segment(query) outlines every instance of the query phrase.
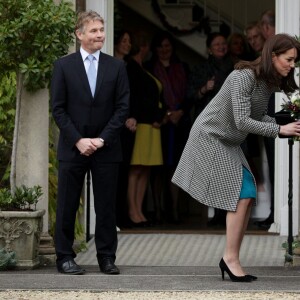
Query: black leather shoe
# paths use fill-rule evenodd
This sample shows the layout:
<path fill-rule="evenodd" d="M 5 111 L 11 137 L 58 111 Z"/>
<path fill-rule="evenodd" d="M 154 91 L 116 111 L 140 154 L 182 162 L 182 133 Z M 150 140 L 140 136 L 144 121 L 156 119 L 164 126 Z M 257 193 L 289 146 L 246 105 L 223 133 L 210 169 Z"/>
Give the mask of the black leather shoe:
<path fill-rule="evenodd" d="M 120 270 L 118 268 L 114 263 L 113 259 L 109 257 L 107 258 L 103 258 L 99 264 L 100 270 L 101 272 L 106 274 L 113 275 L 120 274 Z"/>
<path fill-rule="evenodd" d="M 76 263 L 73 259 L 71 259 L 61 263 L 57 263 L 57 268 L 58 272 L 69 275 L 81 275 L 85 273 L 85 270 L 83 269 L 78 265 Z"/>

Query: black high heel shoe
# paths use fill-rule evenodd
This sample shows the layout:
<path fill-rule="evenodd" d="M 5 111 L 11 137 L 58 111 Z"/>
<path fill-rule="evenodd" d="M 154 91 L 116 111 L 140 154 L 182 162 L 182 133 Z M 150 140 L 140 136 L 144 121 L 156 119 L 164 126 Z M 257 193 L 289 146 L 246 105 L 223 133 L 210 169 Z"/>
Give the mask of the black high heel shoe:
<path fill-rule="evenodd" d="M 247 274 L 249 275 L 244 275 L 252 279 L 252 280 L 256 280 L 259 278 L 255 277 L 257 276 L 251 275 Z"/>
<path fill-rule="evenodd" d="M 238 276 L 237 276 L 232 273 L 223 259 L 224 258 L 222 258 L 219 264 L 219 266 L 221 270 L 222 276 L 223 281 L 224 279 L 224 272 L 226 271 L 231 280 L 231 281 L 236 282 L 251 282 L 253 280 L 250 276 L 252 275 Z"/>
<path fill-rule="evenodd" d="M 140 221 L 142 222 L 135 222 L 130 219 L 129 218 L 128 224 L 129 228 L 141 228 L 145 227 L 145 226 L 144 222 Z"/>

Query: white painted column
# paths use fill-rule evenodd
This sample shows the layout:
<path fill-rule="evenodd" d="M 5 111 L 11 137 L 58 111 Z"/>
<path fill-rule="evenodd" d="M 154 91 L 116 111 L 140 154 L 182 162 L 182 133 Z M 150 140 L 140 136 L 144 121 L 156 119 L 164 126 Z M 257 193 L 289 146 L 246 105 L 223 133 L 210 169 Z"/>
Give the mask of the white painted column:
<path fill-rule="evenodd" d="M 106 37 L 104 45 L 101 51 L 110 55 L 113 55 L 114 28 L 114 0 L 86 0 L 86 10 L 93 10 L 100 14 L 103 18 L 105 23 L 105 29 Z M 90 191 L 90 234 L 94 235 L 95 231 L 95 223 L 94 202 L 93 191 L 91 182 Z M 86 197 L 85 199 L 85 210 L 86 208 Z M 86 183 L 84 186 L 86 191 Z M 92 177 L 91 180 L 92 182 Z"/>
<path fill-rule="evenodd" d="M 100 14 L 104 19 L 105 23 L 105 28 L 106 38 L 104 46 L 103 45 L 102 51 L 108 54 L 113 55 L 113 51 L 114 29 L 114 1 L 112 0 L 86 0 L 86 10 L 93 10 Z"/>
<path fill-rule="evenodd" d="M 272 226 L 269 231 L 278 232 L 282 235 L 288 235 L 288 172 L 289 156 L 288 152 L 289 148 L 287 139 L 276 139 L 275 148 L 275 212 L 274 214 L 275 222 Z M 298 0 L 276 0 L 276 33 L 287 33 L 293 36 L 299 35 L 299 20 L 300 4 Z M 299 149 L 299 142 L 295 142 L 293 148 L 293 235 L 297 235 L 299 230 Z M 282 103 L 283 94 L 277 92 L 276 97 L 276 111 L 279 111 L 281 108 L 280 104 Z"/>
<path fill-rule="evenodd" d="M 43 232 L 48 232 L 48 178 L 49 156 L 49 93 L 48 89 L 42 89 L 34 93 L 30 93 L 23 89 L 21 102 L 20 119 L 20 123 L 18 141 L 16 171 L 16 182 L 17 186 L 23 184 L 29 187 L 36 185 L 40 185 L 42 187 L 43 195 L 41 201 L 38 202 L 37 208 L 46 210 L 44 217 L 43 228 Z"/>

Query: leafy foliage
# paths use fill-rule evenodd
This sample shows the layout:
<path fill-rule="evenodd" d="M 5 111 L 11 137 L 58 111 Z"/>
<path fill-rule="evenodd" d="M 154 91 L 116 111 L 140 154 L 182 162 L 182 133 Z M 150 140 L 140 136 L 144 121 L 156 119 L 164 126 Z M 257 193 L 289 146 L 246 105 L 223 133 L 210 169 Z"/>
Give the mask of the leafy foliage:
<path fill-rule="evenodd" d="M 6 188 L 0 189 L 0 209 L 3 210 L 10 210 L 14 211 L 19 210 L 36 210 L 36 205 L 39 200 L 43 194 L 42 189 L 40 186 L 27 187 L 23 185 L 19 187 L 16 187 L 14 195 L 12 195 L 10 190 Z"/>
<path fill-rule="evenodd" d="M 72 35 L 75 21 L 75 13 L 68 2 L 61 1 L 58 6 L 51 0 L 7 0 L 0 2 L 0 74 L 4 71 L 12 70 L 21 72 L 24 76 L 24 85 L 28 91 L 35 91 L 48 85 L 54 60 L 68 52 L 68 48 L 73 39 Z"/>
<path fill-rule="evenodd" d="M 296 248 L 300 248 L 300 241 L 297 239 L 296 239 L 292 242 L 291 249 L 292 247 L 291 251 L 292 249 L 292 254 L 293 255 L 289 254 L 289 245 L 287 241 L 286 240 L 283 244 L 282 242 L 282 248 L 284 248 L 286 252 L 285 253 L 284 258 L 285 256 L 285 263 L 293 263 L 293 259 L 294 251 Z"/>
<path fill-rule="evenodd" d="M 16 254 L 14 251 L 10 252 L 9 252 L 4 249 L 0 249 L 0 271 L 2 271 L 12 269 L 16 266 L 17 261 L 16 260 Z"/>
<path fill-rule="evenodd" d="M 11 154 L 12 144 L 12 139 L 14 126 L 15 110 L 16 88 L 16 76 L 14 72 L 7 72 L 2 75 L 0 82 L 0 155 L 1 159 L 0 164 L 0 186 L 9 186 L 9 166 Z"/>
<path fill-rule="evenodd" d="M 12 150 L 10 170 L 10 187 L 13 192 L 16 184 L 16 152 L 18 141 L 21 105 L 23 85 L 29 91 L 36 91 L 49 85 L 53 62 L 60 56 L 67 54 L 69 46 L 73 39 L 73 31 L 75 20 L 75 13 L 71 6 L 71 3 L 62 0 L 59 4 L 55 4 L 53 0 L 8 0 L 4 1 L 0 1 L 0 82 L 2 75 L 10 71 L 15 72 L 16 76 L 16 87 L 15 118 L 12 142 Z"/>
<path fill-rule="evenodd" d="M 49 232 L 53 237 L 54 235 L 55 228 L 56 210 L 57 188 L 58 184 L 57 175 L 58 171 L 56 170 L 58 169 L 56 156 L 56 152 L 53 144 L 50 141 L 49 153 L 49 195 L 48 193 L 49 203 L 48 207 L 49 215 Z M 50 140 L 51 140 L 51 134 L 50 136 Z"/>

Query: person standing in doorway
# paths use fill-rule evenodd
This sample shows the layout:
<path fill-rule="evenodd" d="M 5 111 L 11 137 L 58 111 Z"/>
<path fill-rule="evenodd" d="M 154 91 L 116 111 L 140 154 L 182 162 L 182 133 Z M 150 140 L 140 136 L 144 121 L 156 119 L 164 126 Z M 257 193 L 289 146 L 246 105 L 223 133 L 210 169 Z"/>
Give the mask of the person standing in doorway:
<path fill-rule="evenodd" d="M 187 85 L 189 73 L 188 65 L 179 58 L 176 53 L 176 47 L 174 39 L 170 33 L 165 31 L 160 31 L 154 37 L 152 41 L 152 58 L 147 62 L 146 67 L 162 84 L 163 92 L 163 98 L 167 111 L 167 116 L 166 123 L 161 128 L 163 156 L 164 164 L 162 168 L 152 169 L 154 197 L 157 203 L 156 208 L 159 212 L 161 206 L 164 206 L 167 219 L 174 224 L 179 223 L 179 191 L 178 187 L 171 183 L 171 179 L 187 140 L 191 125 L 190 110 L 192 105 L 187 97 Z M 164 205 L 160 205 L 162 201 L 165 197 Z"/>
<path fill-rule="evenodd" d="M 260 25 L 262 33 L 265 39 L 267 39 L 275 35 L 275 15 L 274 11 L 270 10 L 267 10 L 261 14 Z"/>
<path fill-rule="evenodd" d="M 268 162 L 269 172 L 269 176 L 271 187 L 270 212 L 268 217 L 264 220 L 260 221 L 256 221 L 255 224 L 259 227 L 265 229 L 269 229 L 271 225 L 274 221 L 274 184 L 275 178 L 274 179 L 275 170 L 275 140 L 264 136 L 264 144 L 266 152 Z M 269 39 L 275 35 L 275 14 L 273 10 L 268 10 L 263 12 L 261 16 L 260 23 L 261 30 L 263 35 L 265 39 Z M 275 117 L 275 92 L 270 97 L 268 108 L 268 115 Z"/>
<path fill-rule="evenodd" d="M 256 57 L 257 58 L 260 54 L 263 48 L 265 41 L 265 39 L 261 31 L 261 29 L 258 23 L 257 22 L 253 22 L 249 24 L 248 24 L 246 28 L 245 29 L 245 33 L 247 41 L 250 46 L 255 53 Z"/>
<path fill-rule="evenodd" d="M 213 32 L 207 35 L 206 43 L 208 54 L 207 60 L 200 62 L 194 66 L 189 77 L 187 93 L 188 98 L 194 103 L 194 113 L 193 122 L 211 100 L 219 91 L 226 78 L 233 69 L 233 64 L 228 52 L 228 44 L 225 36 L 219 32 Z"/>
<path fill-rule="evenodd" d="M 119 274 L 119 270 L 115 263 L 117 244 L 117 236 L 115 214 L 115 202 L 119 162 L 122 160 L 122 155 L 120 137 L 120 131 L 128 115 L 129 87 L 126 69 L 123 61 L 112 57 L 100 51 L 105 40 L 104 20 L 99 14 L 93 11 L 79 13 L 75 30 L 77 37 L 81 44 L 80 51 L 60 58 L 54 64 L 51 86 L 52 113 L 60 132 L 58 147 L 59 170 L 58 179 L 58 195 L 55 237 L 55 246 L 57 258 L 56 263 L 59 272 L 72 275 L 82 274 L 86 272 L 74 260 L 76 255 L 73 249 L 74 235 L 74 226 L 85 176 L 87 171 L 91 171 L 92 177 L 96 218 L 95 239 L 97 258 L 101 272 L 108 274 Z"/>
<path fill-rule="evenodd" d="M 241 60 L 247 60 L 245 61 L 253 60 L 256 58 L 250 50 L 246 38 L 243 34 L 237 32 L 233 32 L 227 39 L 228 43 L 228 53 L 232 61 L 233 65 L 234 65 Z"/>
<path fill-rule="evenodd" d="M 131 49 L 131 39 L 130 32 L 126 30 L 124 30 L 120 32 L 117 32 L 114 41 L 114 57 L 124 60 L 129 54 Z"/>
<path fill-rule="evenodd" d="M 137 122 L 132 113 L 132 106 L 129 102 L 129 108 L 130 106 L 128 117 L 121 131 L 121 139 L 123 159 L 122 163 L 120 164 L 118 180 L 117 196 L 116 207 L 116 217 L 117 225 L 120 229 L 125 228 L 130 226 L 130 223 L 128 215 L 127 190 L 128 188 L 128 176 L 130 165 L 131 156 L 134 143 L 135 134 Z M 128 61 L 130 51 L 132 47 L 132 42 L 131 33 L 127 30 L 123 30 L 119 32 L 115 32 L 114 47 L 114 57 L 121 59 L 127 64 L 127 59 Z"/>
<path fill-rule="evenodd" d="M 162 93 L 162 85 L 160 81 L 146 70 L 143 63 L 149 52 L 149 37 L 145 32 L 139 31 L 132 34 L 132 46 L 127 65 L 127 70 L 130 88 L 130 115 L 137 121 L 133 147 L 131 155 L 128 179 L 128 207 L 129 225 L 132 227 L 145 227 L 152 226 L 152 223 L 144 212 L 144 201 L 152 166 L 159 166 L 163 165 L 163 159 L 161 143 L 161 126 L 164 122 L 166 115 L 161 99 Z"/>

